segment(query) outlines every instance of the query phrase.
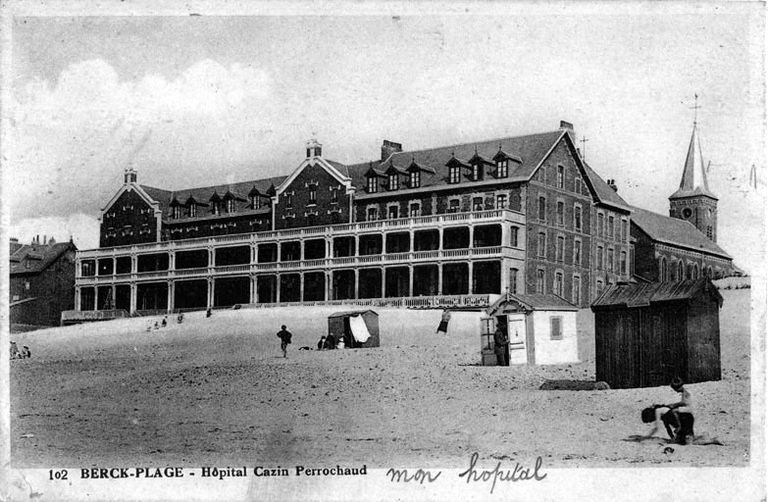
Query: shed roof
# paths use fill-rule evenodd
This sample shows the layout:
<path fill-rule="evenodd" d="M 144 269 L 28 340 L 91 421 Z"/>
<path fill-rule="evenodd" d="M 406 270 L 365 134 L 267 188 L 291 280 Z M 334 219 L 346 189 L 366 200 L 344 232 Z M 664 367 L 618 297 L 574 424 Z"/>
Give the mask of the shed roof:
<path fill-rule="evenodd" d="M 520 310 L 509 303 L 515 304 L 524 310 L 529 311 L 540 310 L 577 311 L 578 307 L 563 298 L 553 294 L 515 294 L 510 293 L 502 296 L 492 305 L 488 309 L 489 314 L 516 312 Z"/>
<path fill-rule="evenodd" d="M 715 286 L 706 278 L 692 280 L 688 280 L 677 282 L 630 283 L 619 283 L 611 285 L 592 304 L 592 308 L 627 307 L 640 307 L 647 306 L 653 303 L 659 303 L 688 300 L 704 294 L 709 294 L 716 298 L 719 304 L 722 305 L 722 297 Z"/>
<path fill-rule="evenodd" d="M 377 316 L 379 315 L 375 311 L 368 309 L 363 310 L 358 310 L 348 311 L 336 312 L 328 316 L 329 319 L 332 318 L 340 317 L 355 316 L 363 314 L 368 312 L 372 313 Z"/>

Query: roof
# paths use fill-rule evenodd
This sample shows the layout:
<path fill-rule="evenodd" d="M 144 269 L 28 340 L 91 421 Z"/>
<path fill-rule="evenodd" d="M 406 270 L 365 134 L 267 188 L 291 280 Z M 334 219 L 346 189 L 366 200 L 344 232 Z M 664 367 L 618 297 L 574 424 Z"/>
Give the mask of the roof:
<path fill-rule="evenodd" d="M 502 296 L 492 305 L 488 309 L 489 314 L 517 312 L 521 309 L 528 311 L 540 310 L 577 311 L 578 307 L 559 296 L 552 294 L 515 294 L 509 293 Z"/>
<path fill-rule="evenodd" d="M 368 309 L 363 310 L 358 310 L 348 311 L 336 312 L 328 316 L 329 319 L 332 318 L 340 317 L 355 316 L 370 312 L 377 316 L 379 315 L 375 311 Z"/>
<path fill-rule="evenodd" d="M 599 201 L 608 204 L 621 207 L 629 210 L 630 206 L 623 198 L 618 195 L 617 191 L 610 187 L 586 162 L 582 160 L 588 179 L 597 195 Z"/>
<path fill-rule="evenodd" d="M 248 195 L 254 187 L 262 194 L 266 194 L 270 186 L 278 186 L 286 177 L 284 176 L 275 177 L 241 182 L 203 187 L 178 190 L 172 191 L 144 185 L 139 185 L 151 198 L 159 203 L 164 216 L 170 216 L 170 203 L 175 198 L 183 206 L 191 196 L 196 201 L 203 204 L 208 204 L 212 195 L 216 192 L 221 198 L 228 192 L 236 196 L 235 203 L 237 212 L 243 212 L 249 208 Z M 207 211 L 198 211 L 198 216 L 191 219 L 200 219 L 208 216 Z"/>
<path fill-rule="evenodd" d="M 71 242 L 63 242 L 51 244 L 38 244 L 22 245 L 16 249 L 16 251 L 10 254 L 10 274 L 34 274 L 42 272 L 52 264 L 59 259 L 60 256 L 69 250 L 77 250 L 76 246 Z"/>
<path fill-rule="evenodd" d="M 717 199 L 709 190 L 698 135 L 696 123 L 694 124 L 679 188 L 669 199 L 686 197 L 698 195 L 704 195 Z"/>
<path fill-rule="evenodd" d="M 619 283 L 609 286 L 592 304 L 592 308 L 623 307 L 639 307 L 648 306 L 652 303 L 682 301 L 694 298 L 704 294 L 709 294 L 716 298 L 720 306 L 723 300 L 716 287 L 706 278 L 700 279 L 671 282 L 637 283 Z"/>
<path fill-rule="evenodd" d="M 476 153 L 486 159 L 492 158 L 501 150 L 512 156 L 520 158 L 521 163 L 514 160 L 510 162 L 507 180 L 527 180 L 545 156 L 563 134 L 561 130 L 543 133 L 447 146 L 423 150 L 396 152 L 383 161 L 378 159 L 348 166 L 349 174 L 355 187 L 366 187 L 365 174 L 372 166 L 382 173 L 391 165 L 404 172 L 414 162 L 424 168 L 431 169 L 422 171 L 420 187 L 428 187 L 448 184 L 448 162 L 453 156 L 466 165 Z M 477 184 L 464 176 L 462 182 L 453 186 L 460 186 L 464 183 L 469 184 Z M 409 190 L 404 188 L 397 192 L 406 192 Z"/>
<path fill-rule="evenodd" d="M 655 241 L 696 250 L 719 256 L 728 259 L 732 259 L 726 252 L 688 221 L 659 214 L 641 208 L 633 207 L 631 223 L 637 226 Z"/>

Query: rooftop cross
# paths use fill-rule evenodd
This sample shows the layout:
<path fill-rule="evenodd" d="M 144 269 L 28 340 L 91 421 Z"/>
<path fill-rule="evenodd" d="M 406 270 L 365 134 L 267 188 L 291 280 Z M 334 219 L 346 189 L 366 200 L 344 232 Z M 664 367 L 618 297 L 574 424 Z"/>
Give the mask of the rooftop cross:
<path fill-rule="evenodd" d="M 701 109 L 701 107 L 698 103 L 698 95 L 696 92 L 694 95 L 694 105 L 690 108 L 694 110 L 694 125 L 698 124 L 697 123 L 697 112 L 700 107 Z"/>

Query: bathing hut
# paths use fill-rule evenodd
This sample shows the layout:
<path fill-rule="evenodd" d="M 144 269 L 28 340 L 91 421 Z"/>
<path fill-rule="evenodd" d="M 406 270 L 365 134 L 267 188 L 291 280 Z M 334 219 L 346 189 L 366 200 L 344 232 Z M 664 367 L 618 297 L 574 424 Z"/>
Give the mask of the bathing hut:
<path fill-rule="evenodd" d="M 355 311 L 349 311 L 339 312 L 332 314 L 328 317 L 328 334 L 333 335 L 336 340 L 343 339 L 345 348 L 371 348 L 380 346 L 379 331 L 379 323 L 378 314 L 372 310 L 359 310 Z"/>
<path fill-rule="evenodd" d="M 629 388 L 667 385 L 677 375 L 687 383 L 721 379 L 719 327 L 719 310 L 723 300 L 716 288 L 707 278 L 680 282 L 620 283 L 611 286 L 591 305 L 595 318 L 596 362 L 596 380 L 606 382 L 613 388 Z"/>

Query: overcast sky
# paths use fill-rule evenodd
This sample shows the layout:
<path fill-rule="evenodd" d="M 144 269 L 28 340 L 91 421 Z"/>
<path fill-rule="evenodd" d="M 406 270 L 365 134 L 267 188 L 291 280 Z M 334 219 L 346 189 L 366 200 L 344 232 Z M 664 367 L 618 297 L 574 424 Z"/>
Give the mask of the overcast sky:
<path fill-rule="evenodd" d="M 12 22 L 13 101 L 9 185 L 3 196 L 10 212 L 11 234 L 28 241 L 36 233 L 66 239 L 72 232 L 80 248 L 97 246 L 99 211 L 121 185 L 123 168 L 133 162 L 141 183 L 172 190 L 290 173 L 303 158 L 303 144 L 315 132 L 328 158 L 349 163 L 378 158 L 382 138 L 401 142 L 407 150 L 557 129 L 560 119 L 574 122 L 578 138 L 586 137 L 586 158 L 604 179 L 615 178 L 621 195 L 630 203 L 662 213 L 669 211 L 667 198 L 678 186 L 692 127 L 694 93 L 699 93 L 699 121 L 703 154 L 710 167 L 710 188 L 720 197 L 719 242 L 748 271 L 762 263 L 763 198 L 746 187 L 752 164 L 765 182 L 763 27 L 761 4 L 734 3 L 693 6 L 645 3 L 648 9 L 626 8 L 609 16 L 596 9 L 542 6 L 465 12 L 459 15 L 435 15 L 406 10 L 398 15 L 326 16 L 15 17 Z"/>

